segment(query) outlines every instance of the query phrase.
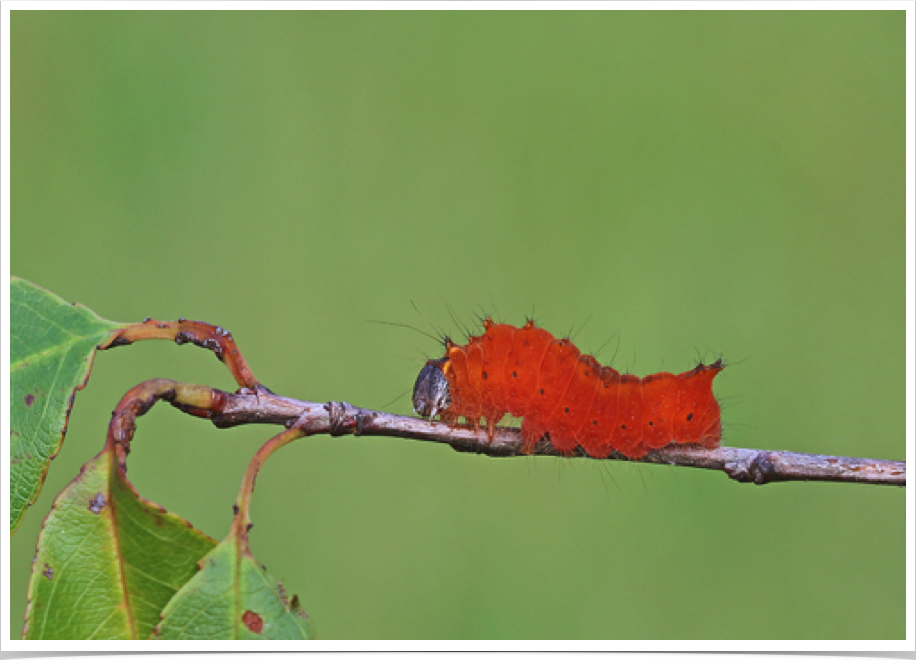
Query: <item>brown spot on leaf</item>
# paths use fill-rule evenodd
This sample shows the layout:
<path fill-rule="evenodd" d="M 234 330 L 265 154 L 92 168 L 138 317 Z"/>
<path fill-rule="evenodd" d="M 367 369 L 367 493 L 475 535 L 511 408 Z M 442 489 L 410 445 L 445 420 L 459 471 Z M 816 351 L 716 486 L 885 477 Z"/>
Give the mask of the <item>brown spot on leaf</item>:
<path fill-rule="evenodd" d="M 42 573 L 48 580 L 52 580 L 53 578 L 54 569 L 50 567 L 46 562 Z"/>
<path fill-rule="evenodd" d="M 263 619 L 256 613 L 248 609 L 242 616 L 242 621 L 249 630 L 257 634 L 261 633 L 263 626 Z"/>
<path fill-rule="evenodd" d="M 30 393 L 25 396 L 24 401 L 26 406 L 29 407 L 33 404 L 35 400 L 35 396 Z"/>
<path fill-rule="evenodd" d="M 97 514 L 106 506 L 106 502 L 103 495 L 100 491 L 93 498 L 90 502 L 88 508 L 92 513 Z"/>

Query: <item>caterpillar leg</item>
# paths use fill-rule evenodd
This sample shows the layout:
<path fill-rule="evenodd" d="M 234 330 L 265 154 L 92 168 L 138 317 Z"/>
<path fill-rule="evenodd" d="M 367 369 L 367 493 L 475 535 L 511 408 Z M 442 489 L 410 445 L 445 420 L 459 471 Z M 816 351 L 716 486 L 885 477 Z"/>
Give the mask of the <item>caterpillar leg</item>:
<path fill-rule="evenodd" d="M 533 454 L 535 445 L 543 436 L 546 430 L 529 422 L 528 418 L 524 418 L 522 423 L 521 430 L 522 446 L 520 451 L 524 454 Z"/>

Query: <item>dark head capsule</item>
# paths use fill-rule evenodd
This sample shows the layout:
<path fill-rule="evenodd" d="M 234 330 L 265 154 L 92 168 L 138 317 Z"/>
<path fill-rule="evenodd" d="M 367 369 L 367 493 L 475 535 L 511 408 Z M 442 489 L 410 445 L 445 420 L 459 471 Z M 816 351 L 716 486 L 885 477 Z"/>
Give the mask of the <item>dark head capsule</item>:
<path fill-rule="evenodd" d="M 448 381 L 442 370 L 442 365 L 448 360 L 444 358 L 437 360 L 430 360 L 423 368 L 418 376 L 414 387 L 412 400 L 414 409 L 418 415 L 431 419 L 441 412 L 448 409 L 451 404 Z"/>

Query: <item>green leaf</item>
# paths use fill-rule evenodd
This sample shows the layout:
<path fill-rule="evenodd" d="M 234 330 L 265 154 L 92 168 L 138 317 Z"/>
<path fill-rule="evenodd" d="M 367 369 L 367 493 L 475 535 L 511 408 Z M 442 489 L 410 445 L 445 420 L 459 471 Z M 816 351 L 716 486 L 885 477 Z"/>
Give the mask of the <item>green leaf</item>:
<path fill-rule="evenodd" d="M 84 465 L 80 473 L 57 498 L 43 526 L 32 568 L 26 626 L 23 637 L 29 639 L 147 639 L 160 620 L 160 612 L 175 594 L 198 570 L 198 561 L 216 546 L 216 541 L 191 527 L 188 522 L 139 497 L 124 475 L 114 452 L 107 449 Z"/>
<path fill-rule="evenodd" d="M 284 587 L 268 574 L 247 549 L 247 543 L 241 542 L 234 532 L 201 561 L 202 569 L 175 596 L 163 612 L 163 619 L 153 636 L 160 639 L 209 639 L 216 640 L 239 639 L 315 639 L 314 628 L 306 613 L 300 608 L 297 596 L 287 597 Z"/>
<path fill-rule="evenodd" d="M 84 387 L 89 376 L 97 346 L 106 343 L 122 325 L 103 319 L 82 305 L 68 303 L 45 289 L 13 276 L 10 287 L 11 336 L 10 346 L 11 408 L 10 456 L 11 470 L 10 500 L 11 504 L 10 528 L 13 533 L 23 518 L 26 508 L 37 499 L 51 459 L 59 453 L 76 390 Z"/>

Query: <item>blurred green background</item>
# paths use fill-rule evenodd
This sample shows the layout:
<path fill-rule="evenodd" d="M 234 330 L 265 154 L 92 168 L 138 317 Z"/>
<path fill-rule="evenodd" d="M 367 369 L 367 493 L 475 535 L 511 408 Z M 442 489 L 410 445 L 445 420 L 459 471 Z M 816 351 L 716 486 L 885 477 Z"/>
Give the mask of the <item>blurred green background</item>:
<path fill-rule="evenodd" d="M 419 333 L 367 322 L 378 319 L 430 328 L 411 306 L 459 339 L 449 306 L 466 325 L 482 310 L 514 324 L 530 315 L 559 336 L 573 329 L 577 345 L 615 366 L 638 374 L 684 370 L 720 355 L 733 364 L 717 381 L 728 445 L 903 460 L 904 439 L 905 12 L 73 12 L 13 11 L 11 23 L 12 272 L 115 320 L 193 317 L 229 327 L 259 378 L 278 393 L 318 401 L 336 400 L 409 414 L 409 390 L 424 360 L 441 349 Z M 737 485 L 720 473 L 620 463 L 545 458 L 493 459 L 454 452 L 445 446 L 397 439 L 319 437 L 296 442 L 267 464 L 254 497 L 252 551 L 301 598 L 323 638 L 904 638 L 905 491 L 844 484 Z M 128 474 L 141 493 L 219 539 L 228 532 L 234 498 L 248 460 L 275 428 L 249 427 L 222 431 L 161 405 L 140 421 Z M 147 378 L 168 377 L 233 389 L 229 375 L 206 351 L 149 341 L 98 356 L 90 386 L 78 395 L 66 442 L 41 495 L 12 542 L 12 625 L 20 629 L 34 544 L 53 497 L 102 446 L 109 412 L 126 389 Z"/>

